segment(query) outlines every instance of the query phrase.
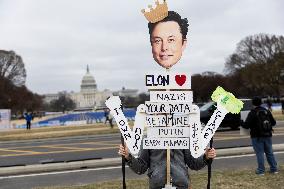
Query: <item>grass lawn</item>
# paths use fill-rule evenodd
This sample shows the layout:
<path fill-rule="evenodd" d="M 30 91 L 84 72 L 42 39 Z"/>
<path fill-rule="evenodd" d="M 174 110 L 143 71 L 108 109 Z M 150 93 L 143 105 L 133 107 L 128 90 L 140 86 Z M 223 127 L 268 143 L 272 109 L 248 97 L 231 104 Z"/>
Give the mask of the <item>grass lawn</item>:
<path fill-rule="evenodd" d="M 6 131 L 1 131 L 0 134 L 0 141 L 22 140 L 33 139 L 53 138 L 60 137 L 79 136 L 86 135 L 105 134 L 114 133 L 118 133 L 119 131 L 117 126 L 115 125 L 113 129 L 111 129 L 109 125 L 101 124 L 89 124 L 91 125 L 79 126 L 59 126 L 47 127 L 33 128 L 30 130 L 22 129 L 18 129 Z"/>
<path fill-rule="evenodd" d="M 274 111 L 272 112 L 275 119 L 279 121 L 283 121 L 284 119 L 284 113 L 283 115 L 281 111 Z"/>
<path fill-rule="evenodd" d="M 253 170 L 235 170 L 217 171 L 213 171 L 212 175 L 211 184 L 211 189 L 284 189 L 284 165 L 281 164 L 279 174 L 273 175 L 268 173 L 263 176 L 259 176 L 255 175 Z M 38 189 L 122 189 L 121 182 L 122 181 L 117 180 L 111 181 L 82 186 L 51 187 L 37 188 Z M 202 189 L 206 188 L 207 182 L 207 173 L 201 172 L 203 173 L 196 172 L 191 175 L 192 189 Z M 147 179 L 139 179 L 135 180 L 127 180 L 127 189 L 148 189 L 148 183 Z"/>

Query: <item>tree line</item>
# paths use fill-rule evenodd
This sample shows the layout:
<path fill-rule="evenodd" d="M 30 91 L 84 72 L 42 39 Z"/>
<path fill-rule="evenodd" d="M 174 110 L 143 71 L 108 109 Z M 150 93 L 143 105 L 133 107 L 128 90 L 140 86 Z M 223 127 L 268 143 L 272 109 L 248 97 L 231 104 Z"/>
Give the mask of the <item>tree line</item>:
<path fill-rule="evenodd" d="M 30 112 L 32 111 L 41 110 L 42 104 L 42 99 L 43 97 L 31 91 L 25 86 L 26 76 L 26 72 L 22 58 L 13 51 L 0 50 L 0 109 L 11 109 L 12 114 L 17 114 L 21 115 L 26 111 Z"/>
<path fill-rule="evenodd" d="M 200 74 L 194 74 L 192 77 L 192 89 L 194 92 L 194 102 L 205 102 L 209 100 L 210 96 L 217 86 L 221 86 L 226 90 L 231 92 L 237 97 L 268 96 L 280 96 L 284 94 L 284 37 L 280 36 L 265 34 L 257 34 L 255 35 L 247 36 L 238 43 L 235 50 L 225 61 L 225 73 L 223 74 L 208 71 Z M 0 50 L 0 109 L 6 108 L 11 109 L 13 113 L 28 111 L 35 111 L 44 109 L 65 111 L 75 107 L 74 103 L 66 96 L 62 96 L 57 100 L 48 105 L 43 105 L 43 97 L 30 91 L 25 85 L 26 76 L 26 72 L 22 58 L 13 51 Z M 137 98 L 127 97 L 121 97 L 126 107 L 136 107 L 140 104 L 149 99 L 149 94 L 145 93 L 140 93 Z"/>
<path fill-rule="evenodd" d="M 207 101 L 214 90 L 217 86 L 221 86 L 238 97 L 269 96 L 274 96 L 279 97 L 284 94 L 284 37 L 280 36 L 264 34 L 254 35 L 248 36 L 239 42 L 234 53 L 227 58 L 225 64 L 225 74 L 220 74 L 212 72 L 205 72 L 201 74 L 196 74 L 192 76 L 192 89 L 194 92 L 194 101 Z"/>

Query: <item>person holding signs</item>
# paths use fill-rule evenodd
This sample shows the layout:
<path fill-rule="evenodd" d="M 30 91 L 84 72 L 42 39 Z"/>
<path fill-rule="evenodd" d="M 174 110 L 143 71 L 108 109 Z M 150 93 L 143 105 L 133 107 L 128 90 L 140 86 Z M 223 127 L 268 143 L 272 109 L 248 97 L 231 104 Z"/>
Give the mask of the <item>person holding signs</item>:
<path fill-rule="evenodd" d="M 186 38 L 188 30 L 188 22 L 186 18 L 182 19 L 178 13 L 173 11 L 167 11 L 167 16 L 160 20 L 153 22 L 146 17 L 150 21 L 148 24 L 153 57 L 158 64 L 164 68 L 169 69 L 179 61 L 186 46 L 187 40 Z M 137 158 L 130 154 L 126 145 L 120 145 L 118 153 L 125 157 L 130 168 L 137 174 L 144 174 L 148 169 L 149 185 L 149 189 L 161 189 L 166 185 L 167 153 L 167 149 L 142 149 L 140 150 Z M 206 149 L 205 153 L 198 158 L 193 157 L 189 149 L 170 149 L 170 174 L 173 186 L 179 189 L 188 189 L 189 184 L 188 169 L 199 170 L 205 167 L 208 163 L 210 159 L 214 159 L 216 156 L 216 152 L 214 148 L 210 149 Z M 158 4 L 156 9 L 159 9 Z"/>
<path fill-rule="evenodd" d="M 166 182 L 166 150 L 148 149 L 141 149 L 139 153 L 138 158 L 136 158 L 129 153 L 127 148 L 120 145 L 118 153 L 126 158 L 128 166 L 136 173 L 139 174 L 144 174 L 148 169 L 149 185 L 149 189 L 161 189 L 165 186 Z M 206 166 L 210 158 L 214 159 L 216 156 L 216 152 L 214 148 L 210 149 L 207 149 L 204 155 L 196 159 L 191 156 L 190 150 L 171 150 L 171 172 L 172 184 L 179 189 L 188 189 L 189 183 L 188 171 L 188 167 L 193 170 L 200 170 Z"/>

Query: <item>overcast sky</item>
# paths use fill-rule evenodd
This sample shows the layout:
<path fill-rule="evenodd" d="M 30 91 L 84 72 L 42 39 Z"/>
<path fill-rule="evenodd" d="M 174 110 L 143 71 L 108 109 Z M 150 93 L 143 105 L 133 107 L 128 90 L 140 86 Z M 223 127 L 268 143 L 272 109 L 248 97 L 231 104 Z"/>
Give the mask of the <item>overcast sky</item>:
<path fill-rule="evenodd" d="M 29 89 L 40 94 L 53 93 L 64 90 L 79 92 L 81 80 L 85 73 L 87 64 L 97 83 L 99 90 L 107 89 L 116 90 L 124 86 L 128 88 L 135 88 L 145 92 L 144 79 L 144 73 L 162 72 L 163 68 L 157 65 L 152 58 L 148 32 L 147 22 L 141 12 L 141 8 L 146 8 L 148 4 L 154 4 L 153 0 L 107 0 L 103 1 L 91 0 L 0 0 L 0 49 L 7 50 L 13 50 L 23 58 L 27 74 L 26 84 Z M 168 1 L 169 10 L 174 10 L 180 13 L 182 17 L 188 17 L 190 24 L 188 36 L 188 45 L 179 64 L 174 67 L 174 71 L 187 71 L 193 74 L 208 71 L 223 73 L 226 58 L 235 51 L 236 44 L 246 36 L 261 33 L 284 35 L 284 0 L 169 0 Z"/>

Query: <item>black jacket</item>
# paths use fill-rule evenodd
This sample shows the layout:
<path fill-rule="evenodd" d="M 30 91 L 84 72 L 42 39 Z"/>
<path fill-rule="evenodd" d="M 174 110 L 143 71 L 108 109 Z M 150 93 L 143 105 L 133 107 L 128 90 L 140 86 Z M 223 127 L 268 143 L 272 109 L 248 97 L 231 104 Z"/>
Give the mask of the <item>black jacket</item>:
<path fill-rule="evenodd" d="M 267 111 L 268 111 L 270 120 L 270 124 L 271 122 L 272 126 L 275 126 L 276 124 L 276 122 L 272 115 L 270 111 L 265 109 L 265 108 L 259 106 L 254 109 L 251 110 L 248 115 L 245 121 L 242 125 L 243 128 L 250 129 L 250 132 L 251 138 L 264 137 L 270 137 L 272 136 L 272 132 L 268 133 L 269 134 L 263 135 L 259 134 L 258 129 L 258 124 L 257 126 L 258 119 L 256 114 L 258 110 L 263 109 Z"/>
<path fill-rule="evenodd" d="M 166 156 L 167 158 L 166 150 L 160 150 L 156 149 L 152 150 L 146 149 L 141 149 L 139 153 L 139 157 L 137 159 L 131 155 L 129 156 L 130 158 L 127 162 L 129 166 L 135 173 L 140 174 L 144 174 L 148 169 L 149 185 L 149 189 L 160 189 L 164 187 L 166 183 Z M 191 155 L 190 150 L 184 150 L 178 149 L 176 150 L 171 150 L 171 166 L 170 164 L 171 170 L 172 184 L 179 189 L 188 189 L 189 181 L 188 172 L 188 168 L 195 170 L 200 170 L 208 164 L 208 160 L 205 160 L 204 155 L 196 159 Z"/>

